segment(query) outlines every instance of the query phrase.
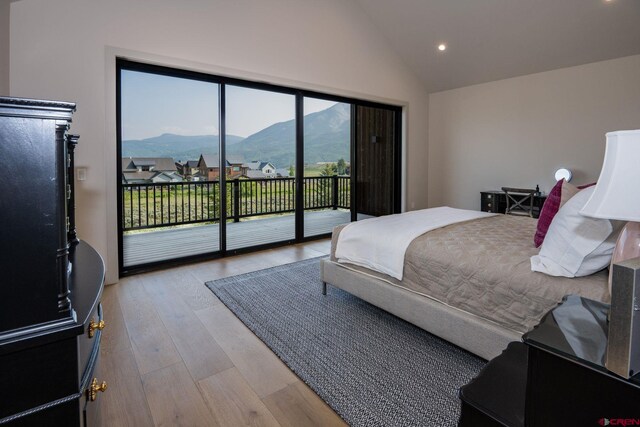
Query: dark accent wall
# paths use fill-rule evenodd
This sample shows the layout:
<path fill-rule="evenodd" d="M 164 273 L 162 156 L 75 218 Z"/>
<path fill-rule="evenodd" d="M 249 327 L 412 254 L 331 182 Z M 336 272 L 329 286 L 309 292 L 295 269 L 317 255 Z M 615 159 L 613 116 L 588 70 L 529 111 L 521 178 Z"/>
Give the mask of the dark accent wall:
<path fill-rule="evenodd" d="M 395 194 L 396 175 L 395 170 L 396 158 L 399 154 L 397 149 L 395 127 L 395 112 L 391 110 L 370 107 L 358 106 L 356 116 L 356 205 L 357 213 L 377 216 L 395 213 L 395 198 L 400 196 Z"/>

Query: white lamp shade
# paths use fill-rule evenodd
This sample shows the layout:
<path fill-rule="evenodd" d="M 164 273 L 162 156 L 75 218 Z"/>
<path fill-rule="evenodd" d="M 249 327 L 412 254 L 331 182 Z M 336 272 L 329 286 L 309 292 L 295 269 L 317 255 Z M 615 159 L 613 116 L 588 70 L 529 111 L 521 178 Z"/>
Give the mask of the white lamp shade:
<path fill-rule="evenodd" d="M 631 130 L 606 133 L 606 148 L 603 166 L 593 194 L 580 213 L 586 216 L 627 221 L 640 221 L 640 130 Z"/>

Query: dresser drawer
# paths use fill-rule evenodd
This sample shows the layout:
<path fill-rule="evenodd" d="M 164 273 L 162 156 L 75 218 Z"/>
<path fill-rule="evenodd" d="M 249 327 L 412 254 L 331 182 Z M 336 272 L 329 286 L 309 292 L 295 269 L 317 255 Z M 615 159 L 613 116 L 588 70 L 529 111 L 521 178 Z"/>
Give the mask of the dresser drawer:
<path fill-rule="evenodd" d="M 504 213 L 506 208 L 506 201 L 504 193 L 493 191 L 489 191 L 485 192 L 481 192 L 481 211 L 487 212 L 498 213 Z"/>
<path fill-rule="evenodd" d="M 75 336 L 62 340 L 36 346 L 0 356 L 0 420 L 8 418 L 22 418 L 33 408 L 42 407 L 50 402 L 63 400 L 77 393 L 78 381 L 75 366 L 71 364 L 61 366 L 60 360 L 66 360 L 73 356 L 77 347 Z M 38 419 L 35 413 L 30 419 Z M 51 413 L 58 411 L 52 408 Z"/>
<path fill-rule="evenodd" d="M 481 211 L 488 212 L 497 212 L 497 205 L 498 201 L 496 195 L 496 194 L 488 192 L 481 192 Z"/>
<path fill-rule="evenodd" d="M 100 425 L 100 411 L 102 396 L 103 392 L 108 392 L 107 390 L 97 391 L 93 393 L 93 401 L 92 398 L 92 389 L 94 386 L 101 387 L 104 381 L 100 367 L 99 353 L 99 349 L 98 347 L 95 357 L 90 359 L 90 365 L 91 369 L 87 376 L 87 380 L 84 386 L 84 393 L 80 400 L 82 411 L 82 425 L 85 427 L 94 427 Z"/>
<path fill-rule="evenodd" d="M 104 322 L 101 304 L 98 304 L 95 309 L 89 317 L 89 321 L 85 328 L 83 335 L 78 337 L 78 378 L 82 378 L 82 375 L 85 373 L 91 353 L 97 341 L 100 341 L 101 331 L 99 328 L 104 327 L 105 323 L 99 323 Z"/>
<path fill-rule="evenodd" d="M 0 424 L 4 427 L 32 427 L 36 426 L 57 427 L 75 427 L 80 426 L 74 420 L 78 418 L 78 407 L 77 400 L 71 400 L 63 403 L 52 406 L 26 415 L 11 421 Z M 73 420 L 70 422 L 61 420 Z"/>
<path fill-rule="evenodd" d="M 100 402 L 102 398 L 102 393 L 106 391 L 106 383 L 103 384 L 104 379 L 100 370 L 100 357 L 101 331 L 97 330 L 91 339 L 86 335 L 82 339 L 93 344 L 87 357 L 82 376 L 80 380 L 80 387 L 81 395 L 79 399 L 79 408 L 81 412 L 81 426 L 98 426 Z M 97 313 L 102 320 L 102 309 L 98 304 Z"/>
<path fill-rule="evenodd" d="M 493 201 L 482 202 L 482 211 L 491 212 L 493 212 L 495 209 L 495 205 Z"/>

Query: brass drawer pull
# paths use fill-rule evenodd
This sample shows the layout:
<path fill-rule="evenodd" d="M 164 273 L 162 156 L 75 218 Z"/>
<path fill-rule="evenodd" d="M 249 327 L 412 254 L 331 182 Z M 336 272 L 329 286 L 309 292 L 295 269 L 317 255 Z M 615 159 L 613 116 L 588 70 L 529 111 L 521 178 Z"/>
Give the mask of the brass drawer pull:
<path fill-rule="evenodd" d="M 87 389 L 88 396 L 90 401 L 95 401 L 97 397 L 97 392 L 103 392 L 107 389 L 107 385 L 106 381 L 104 381 L 100 384 L 98 384 L 98 382 L 97 378 L 94 378 L 88 390 Z"/>
<path fill-rule="evenodd" d="M 92 318 L 91 320 L 88 329 L 88 337 L 91 338 L 94 336 L 96 330 L 102 330 L 104 329 L 106 325 L 104 321 L 105 320 L 100 320 L 97 324 Z"/>

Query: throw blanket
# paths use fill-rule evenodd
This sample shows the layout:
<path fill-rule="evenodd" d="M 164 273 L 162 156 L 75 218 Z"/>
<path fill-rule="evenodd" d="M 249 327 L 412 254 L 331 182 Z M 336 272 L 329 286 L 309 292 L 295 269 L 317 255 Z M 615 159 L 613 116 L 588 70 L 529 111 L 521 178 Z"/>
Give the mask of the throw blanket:
<path fill-rule="evenodd" d="M 346 226 L 340 233 L 336 248 L 335 256 L 339 262 L 346 262 L 368 268 L 388 275 L 402 281 L 405 255 L 407 248 L 414 239 L 426 232 L 457 223 L 496 215 L 491 213 L 458 209 L 447 207 L 439 207 L 385 216 L 354 222 Z"/>

